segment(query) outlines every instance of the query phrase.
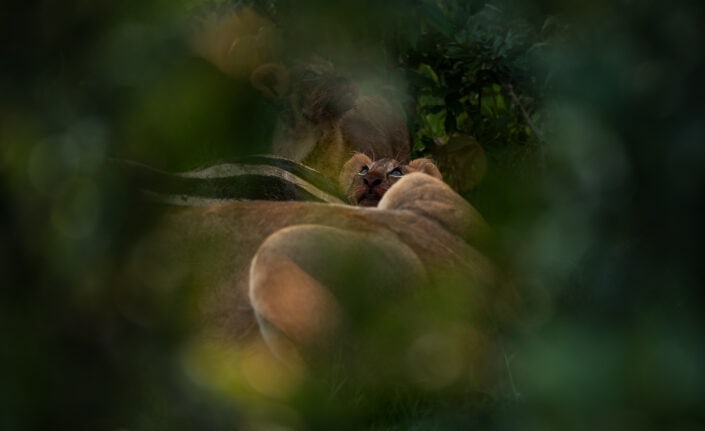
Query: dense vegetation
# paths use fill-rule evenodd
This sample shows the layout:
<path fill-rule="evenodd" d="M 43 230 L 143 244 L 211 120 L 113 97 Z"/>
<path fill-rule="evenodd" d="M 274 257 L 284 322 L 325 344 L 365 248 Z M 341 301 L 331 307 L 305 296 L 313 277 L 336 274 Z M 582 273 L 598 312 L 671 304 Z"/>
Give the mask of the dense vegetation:
<path fill-rule="evenodd" d="M 702 222 L 705 151 L 703 29 L 705 10 L 697 0 L 676 2 L 395 0 L 391 1 L 192 1 L 184 2 L 16 2 L 4 6 L 0 20 L 3 66 L 0 70 L 0 270 L 3 298 L 0 308 L 2 390 L 0 394 L 0 429 L 211 429 L 279 426 L 283 429 L 335 429 L 343 424 L 382 429 L 463 429 L 702 428 L 705 396 L 701 249 L 705 236 Z M 188 297 L 168 302 L 148 292 L 127 297 L 118 274 L 124 249 L 139 232 L 126 184 L 103 167 L 106 157 L 126 157 L 174 170 L 263 151 L 270 138 L 275 113 L 250 87 L 245 73 L 226 73 L 193 53 L 193 34 L 247 5 L 281 32 L 281 36 L 256 32 L 249 38 L 260 44 L 254 62 L 319 52 L 354 72 L 389 80 L 408 116 L 415 152 L 436 158 L 450 183 L 482 211 L 496 230 L 501 243 L 496 256 L 515 277 L 528 304 L 524 320 L 506 334 L 505 347 L 512 383 L 491 400 L 438 389 L 415 394 L 386 392 L 369 402 L 371 413 L 345 409 L 312 389 L 289 404 L 256 402 L 238 392 L 243 383 L 227 371 L 228 352 L 190 346 Z"/>

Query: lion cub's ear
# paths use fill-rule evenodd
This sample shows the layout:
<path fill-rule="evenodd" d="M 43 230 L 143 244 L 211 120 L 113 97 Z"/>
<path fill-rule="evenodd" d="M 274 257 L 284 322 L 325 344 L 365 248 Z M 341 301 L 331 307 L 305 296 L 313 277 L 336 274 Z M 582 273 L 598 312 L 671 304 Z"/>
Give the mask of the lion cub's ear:
<path fill-rule="evenodd" d="M 420 172 L 425 173 L 438 179 L 442 181 L 442 175 L 437 167 L 433 161 L 429 159 L 425 158 L 421 158 L 413 160 L 409 163 L 408 168 L 408 173 L 415 172 Z"/>
<path fill-rule="evenodd" d="M 357 175 L 364 166 L 368 166 L 373 162 L 368 156 L 363 153 L 356 153 L 342 166 L 339 178 L 339 188 L 344 193 L 348 192 L 353 182 L 353 178 Z"/>
<path fill-rule="evenodd" d="M 251 84 L 265 96 L 272 99 L 281 99 L 289 93 L 290 87 L 290 76 L 287 68 L 283 64 L 269 63 L 257 67 L 252 73 L 250 77 Z"/>

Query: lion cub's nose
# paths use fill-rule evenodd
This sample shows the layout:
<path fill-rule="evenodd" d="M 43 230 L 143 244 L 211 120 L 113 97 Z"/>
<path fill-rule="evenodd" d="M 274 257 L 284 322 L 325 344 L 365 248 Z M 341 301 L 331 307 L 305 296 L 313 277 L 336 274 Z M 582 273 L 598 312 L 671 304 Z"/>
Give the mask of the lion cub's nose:
<path fill-rule="evenodd" d="M 381 184 L 383 179 L 378 175 L 374 174 L 368 174 L 363 177 L 363 181 L 366 186 L 371 187 L 377 186 Z"/>

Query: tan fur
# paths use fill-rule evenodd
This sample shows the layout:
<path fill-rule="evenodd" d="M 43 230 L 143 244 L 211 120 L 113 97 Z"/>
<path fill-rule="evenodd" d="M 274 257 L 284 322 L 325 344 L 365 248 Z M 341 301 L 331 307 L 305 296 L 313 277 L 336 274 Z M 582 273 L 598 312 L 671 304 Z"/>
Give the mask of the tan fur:
<path fill-rule="evenodd" d="M 236 339 L 259 334 L 275 355 L 286 361 L 309 356 L 311 352 L 326 351 L 341 329 L 355 324 L 358 308 L 380 307 L 380 312 L 430 285 L 452 292 L 453 288 L 469 299 L 467 312 L 470 322 L 491 322 L 498 306 L 506 307 L 504 296 L 495 291 L 496 273 L 494 265 L 473 246 L 485 237 L 488 228 L 480 215 L 464 200 L 440 180 L 424 173 L 414 172 L 404 176 L 391 187 L 375 208 L 301 202 L 236 202 L 208 207 L 169 210 L 157 229 L 144 239 L 130 268 L 145 288 L 160 289 L 168 296 L 171 290 L 180 288 L 197 291 L 206 328 Z M 492 339 L 493 329 L 483 323 L 475 329 L 485 335 L 482 340 Z"/>
<path fill-rule="evenodd" d="M 251 83 L 278 106 L 279 116 L 269 153 L 300 162 L 319 171 L 330 178 L 334 178 L 341 163 L 347 158 L 346 149 L 341 130 L 341 122 L 344 114 L 353 109 L 357 95 L 357 89 L 349 79 L 338 72 L 330 62 L 316 57 L 304 62 L 296 63 L 290 67 L 279 64 L 266 64 L 257 68 L 251 75 Z"/>
<path fill-rule="evenodd" d="M 308 349 L 325 347 L 346 317 L 346 297 L 351 294 L 340 289 L 348 284 L 343 279 L 346 273 L 374 275 L 374 285 L 363 285 L 359 295 L 366 296 L 365 289 L 374 289 L 378 296 L 373 300 L 382 301 L 386 297 L 411 291 L 428 280 L 425 268 L 415 253 L 395 236 L 383 230 L 364 231 L 317 225 L 298 225 L 279 230 L 268 238 L 258 250 L 251 266 L 249 290 L 250 300 L 260 325 L 260 331 L 276 355 L 283 350 L 280 346 L 291 343 Z M 282 338 L 287 341 L 280 344 Z"/>

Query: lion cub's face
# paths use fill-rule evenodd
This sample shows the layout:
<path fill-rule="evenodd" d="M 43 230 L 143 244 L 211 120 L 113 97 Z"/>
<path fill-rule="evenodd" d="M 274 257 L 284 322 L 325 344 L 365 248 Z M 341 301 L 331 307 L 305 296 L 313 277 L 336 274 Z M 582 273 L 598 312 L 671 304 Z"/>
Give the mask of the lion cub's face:
<path fill-rule="evenodd" d="M 390 187 L 408 171 L 408 166 L 403 166 L 396 160 L 386 158 L 362 165 L 357 174 L 353 179 L 351 186 L 348 192 L 348 197 L 351 203 L 361 206 L 376 206 L 382 197 Z"/>
<path fill-rule="evenodd" d="M 428 159 L 417 159 L 407 164 L 403 164 L 396 160 L 388 158 L 373 161 L 364 154 L 357 153 L 344 165 L 339 179 L 341 188 L 346 193 L 350 203 L 356 205 L 370 207 L 376 207 L 381 199 L 390 187 L 405 175 L 414 172 L 423 172 L 439 179 L 443 178 L 434 163 Z"/>

